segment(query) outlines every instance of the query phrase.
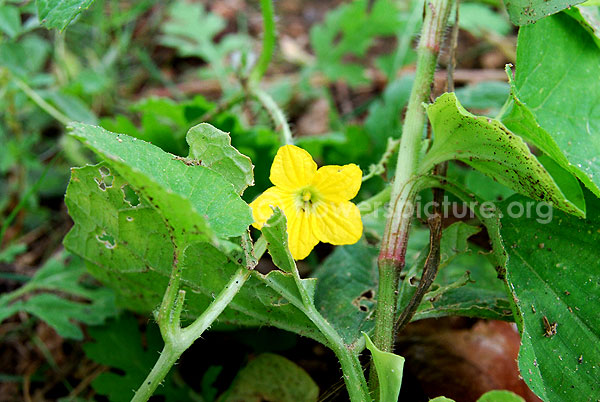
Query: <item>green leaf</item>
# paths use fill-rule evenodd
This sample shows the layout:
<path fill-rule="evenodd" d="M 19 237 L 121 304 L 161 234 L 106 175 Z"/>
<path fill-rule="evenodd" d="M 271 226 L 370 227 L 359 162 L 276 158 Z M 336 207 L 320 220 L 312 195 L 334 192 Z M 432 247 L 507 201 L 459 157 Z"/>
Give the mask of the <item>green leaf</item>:
<path fill-rule="evenodd" d="M 501 118 L 502 122 L 511 130 L 521 136 L 524 140 L 540 149 L 545 155 L 540 156 L 538 159 L 553 177 L 562 189 L 568 194 L 570 199 L 575 200 L 576 205 L 584 205 L 583 198 L 583 193 L 580 186 L 573 176 L 577 177 L 589 187 L 595 188 L 595 184 L 579 169 L 575 166 L 571 164 L 567 158 L 560 149 L 554 139 L 539 125 L 530 109 L 520 101 L 517 95 L 517 91 L 514 85 L 514 81 L 511 80 L 511 94 L 507 105 Z M 510 70 L 507 70 L 510 76 Z"/>
<path fill-rule="evenodd" d="M 385 89 L 381 99 L 376 100 L 370 105 L 368 117 L 366 118 L 364 126 L 369 137 L 374 145 L 373 153 L 380 156 L 385 150 L 388 137 L 399 138 L 401 133 L 401 113 L 408 101 L 414 80 L 413 75 L 404 75 L 403 77 L 388 84 Z"/>
<path fill-rule="evenodd" d="M 583 216 L 585 208 L 578 199 L 567 199 L 555 181 L 539 162 L 520 137 L 508 130 L 502 123 L 497 120 L 471 114 L 462 107 L 453 93 L 446 93 L 438 98 L 435 102 L 426 108 L 435 135 L 433 144 L 421 164 L 421 172 L 427 171 L 440 162 L 453 159 L 460 160 L 514 190 L 538 200 L 542 200 L 575 215 Z"/>
<path fill-rule="evenodd" d="M 469 85 L 456 89 L 455 93 L 460 103 L 466 108 L 470 110 L 476 109 L 481 111 L 485 110 L 488 115 L 495 115 L 499 111 L 505 103 L 511 87 L 505 82 L 493 81 L 484 81 Z M 476 3 L 466 3 L 469 4 L 478 4 Z"/>
<path fill-rule="evenodd" d="M 366 347 L 371 352 L 377 373 L 379 384 L 380 402 L 398 401 L 402 381 L 404 361 L 404 357 L 399 356 L 392 353 L 382 351 L 375 346 L 367 334 L 363 332 L 364 337 L 366 341 Z"/>
<path fill-rule="evenodd" d="M 169 20 L 162 25 L 163 36 L 159 39 L 162 45 L 175 48 L 181 56 L 187 57 L 192 56 L 200 57 L 207 61 L 217 77 L 223 80 L 223 71 L 225 67 L 222 61 L 226 55 L 235 51 L 244 52 L 250 45 L 249 37 L 242 35 L 229 33 L 217 43 L 214 38 L 226 27 L 226 22 L 220 15 L 206 11 L 203 4 L 191 3 L 184 1 L 176 1 L 170 5 L 168 10 Z"/>
<path fill-rule="evenodd" d="M 272 284 L 277 288 L 283 285 L 285 288 L 284 295 L 288 297 L 294 294 L 295 304 L 296 306 L 303 309 L 305 307 L 293 276 L 295 275 L 299 276 L 298 270 L 295 262 L 289 250 L 288 244 L 287 223 L 286 218 L 281 209 L 277 207 L 272 215 L 267 221 L 261 230 L 267 241 L 267 249 L 272 258 L 273 263 L 279 268 L 288 274 L 286 275 L 272 275 L 271 280 L 278 282 Z M 316 279 L 301 279 L 299 285 L 304 287 L 312 302 L 314 295 L 316 283 Z"/>
<path fill-rule="evenodd" d="M 317 279 L 315 297 L 315 304 L 318 310 L 336 329 L 347 344 L 352 344 L 360 337 L 361 331 L 370 332 L 374 324 L 371 318 L 374 312 L 376 298 L 377 264 L 378 249 L 361 242 L 354 245 L 337 247 L 334 251 L 313 274 Z"/>
<path fill-rule="evenodd" d="M 528 108 L 528 113 L 532 115 L 541 128 L 533 131 L 532 135 L 539 138 L 533 145 L 543 144 L 542 150 L 562 165 L 560 156 L 555 150 L 549 149 L 548 140 L 541 130 L 545 131 L 553 140 L 571 165 L 570 170 L 592 191 L 600 197 L 600 100 L 600 81 L 597 73 L 600 69 L 600 50 L 591 37 L 575 20 L 563 14 L 559 14 L 540 21 L 534 25 L 521 28 L 518 41 L 515 86 L 518 92 L 515 96 Z M 525 128 L 516 132 L 526 138 Z"/>
<path fill-rule="evenodd" d="M 269 401 L 292 402 L 316 402 L 319 395 L 319 388 L 309 375 L 300 367 L 293 362 L 279 355 L 268 353 L 264 353 L 251 360 L 237 375 L 230 388 L 217 400 L 222 402 L 229 401 L 239 401 L 254 402 Z"/>
<path fill-rule="evenodd" d="M 542 224 L 537 216 L 514 218 L 504 214 L 501 232 L 509 255 L 506 278 L 516 303 L 517 323 L 522 334 L 522 343 L 519 356 L 520 372 L 528 386 L 542 399 L 549 402 L 558 401 L 581 400 L 582 396 L 599 395 L 600 387 L 597 380 L 600 376 L 600 350 L 597 346 L 600 342 L 600 254 L 598 246 L 600 239 L 600 201 L 588 192 L 586 196 L 588 207 L 587 220 L 582 220 L 556 210 L 550 223 Z M 504 206 L 525 201 L 518 197 L 512 197 L 504 203 Z M 548 322 L 548 330 L 544 324 L 544 316 Z M 551 327 L 556 322 L 555 334 Z"/>
<path fill-rule="evenodd" d="M 482 38 L 490 34 L 494 34 L 501 37 L 510 33 L 512 26 L 503 15 L 493 10 L 489 5 L 478 3 L 461 3 L 459 21 L 460 28 L 468 31 L 476 37 Z"/>
<path fill-rule="evenodd" d="M 167 285 L 173 262 L 174 246 L 160 210 L 152 207 L 144 196 L 107 165 L 101 164 L 72 170 L 72 176 L 67 190 L 66 203 L 75 224 L 64 240 L 65 247 L 86 259 L 90 273 L 107 285 L 115 289 L 120 303 L 131 310 L 147 313 L 159 305 Z M 271 325 L 325 342 L 314 326 L 297 306 L 301 304 L 296 284 L 291 276 L 275 270 L 265 276 L 254 270 L 253 275 L 219 318 L 219 323 L 256 326 Z M 186 292 L 186 317 L 195 318 L 209 305 L 214 295 L 223 288 L 243 261 L 239 245 L 220 241 L 216 244 L 199 240 L 185 248 L 179 257 L 182 270 L 182 287 Z"/>
<path fill-rule="evenodd" d="M 97 124 L 97 118 L 87 105 L 78 97 L 65 93 L 57 91 L 52 91 L 44 94 L 46 98 L 56 105 L 66 116 L 73 120 L 89 124 Z"/>
<path fill-rule="evenodd" d="M 525 402 L 525 400 L 520 396 L 512 392 L 504 390 L 493 390 L 487 392 L 478 399 L 477 402 Z"/>
<path fill-rule="evenodd" d="M 253 172 L 253 166 L 251 160 L 231 145 L 231 139 L 228 133 L 219 130 L 207 123 L 203 123 L 193 127 L 189 130 L 186 138 L 190 148 L 188 159 L 201 161 L 201 164 L 220 174 L 232 184 L 239 195 L 249 186 L 254 185 Z"/>
<path fill-rule="evenodd" d="M 581 3 L 586 0 L 504 0 L 504 3 L 508 12 L 511 22 L 519 26 L 530 24 L 577 4 Z"/>
<path fill-rule="evenodd" d="M 4 33 L 11 38 L 13 38 L 18 35 L 21 31 L 21 16 L 18 8 L 17 7 L 5 4 L 1 4 L 0 7 L 0 31 Z"/>
<path fill-rule="evenodd" d="M 275 265 L 287 273 L 291 273 L 297 270 L 295 263 L 289 251 L 288 242 L 287 225 L 287 221 L 285 216 L 280 208 L 276 206 L 273 213 L 261 230 L 267 241 L 268 246 L 268 250 L 271 255 Z"/>
<path fill-rule="evenodd" d="M 214 241 L 213 233 L 221 237 L 233 237 L 241 235 L 253 221 L 250 208 L 236 193 L 232 185 L 219 174 L 205 167 L 185 161 L 165 152 L 153 145 L 126 135 L 111 133 L 99 127 L 74 122 L 71 126 L 71 135 L 79 139 L 88 147 L 109 161 L 111 165 L 128 183 L 142 194 L 170 225 L 175 243 L 181 245 L 197 241 Z"/>
<path fill-rule="evenodd" d="M 480 228 L 468 225 L 462 222 L 456 222 L 444 230 L 440 247 L 441 261 L 436 279 L 431 289 L 425 296 L 415 315 L 414 320 L 455 315 L 469 317 L 506 320 L 512 320 L 511 304 L 508 299 L 503 281 L 497 278 L 497 273 L 486 257 L 475 247 L 467 242 L 469 238 L 480 231 Z M 406 277 L 400 286 L 399 308 L 403 309 L 416 289 L 416 282 L 420 276 L 422 267 L 429 252 L 429 244 L 422 249 L 415 263 L 406 272 Z"/>
<path fill-rule="evenodd" d="M 162 340 L 156 325 L 148 325 L 144 337 L 140 332 L 138 323 L 133 315 L 122 315 L 118 318 L 100 327 L 89 327 L 88 331 L 93 340 L 84 344 L 83 348 L 87 357 L 99 364 L 111 367 L 110 371 L 102 373 L 93 380 L 91 384 L 97 393 L 108 397 L 110 401 L 119 402 L 131 401 L 135 391 L 144 380 L 155 363 L 162 347 Z M 156 390 L 154 394 L 164 396 L 166 400 L 193 400 L 190 390 L 176 386 L 172 371 Z"/>
<path fill-rule="evenodd" d="M 348 62 L 344 59 L 351 55 L 356 56 L 364 56 L 377 36 L 386 35 L 390 36 L 395 34 L 401 26 L 398 9 L 394 3 L 388 0 L 378 0 L 373 3 L 367 13 L 367 0 L 358 0 L 340 6 L 326 14 L 323 23 L 312 27 L 310 33 L 310 41 L 317 58 L 316 68 L 321 71 L 331 80 L 345 79 L 352 86 L 370 81 L 365 74 L 365 68 L 360 64 Z"/>
<path fill-rule="evenodd" d="M 591 35 L 597 45 L 600 47 L 600 5 L 588 5 L 585 3 L 583 4 L 566 9 L 564 12 L 576 20 Z"/>
<path fill-rule="evenodd" d="M 94 0 L 36 0 L 38 15 L 41 24 L 49 29 L 56 28 L 61 31 L 65 29 L 74 18 L 82 12 L 90 7 Z"/>
<path fill-rule="evenodd" d="M 442 267 L 435 285 L 446 289 L 432 301 L 426 299 L 415 316 L 415 320 L 432 317 L 459 315 L 507 320 L 511 318 L 510 304 L 502 281 L 498 279 L 495 270 L 485 257 L 467 247 L 466 239 L 480 230 L 463 223 L 455 223 L 444 231 L 441 248 Z M 315 304 L 318 310 L 335 328 L 347 344 L 352 344 L 359 338 L 362 331 L 369 333 L 374 328 L 373 315 L 376 304 L 377 281 L 378 275 L 377 260 L 379 249 L 361 241 L 353 245 L 336 247 L 334 251 L 318 268 L 313 275 L 317 280 L 315 294 Z M 429 250 L 427 230 L 418 229 L 411 232 L 406 261 L 405 278 L 400 285 L 399 309 L 404 308 L 413 294 L 426 257 Z M 465 270 L 470 270 L 472 282 L 465 283 Z M 447 288 L 453 284 L 455 288 Z"/>
<path fill-rule="evenodd" d="M 81 278 L 85 273 L 85 269 L 81 259 L 70 257 L 65 253 L 59 257 L 48 260 L 24 286 L 11 293 L 5 293 L 0 298 L 0 322 L 19 311 L 25 311 L 36 316 L 47 323 L 56 330 L 59 335 L 65 338 L 81 340 L 83 335 L 79 327 L 78 322 L 94 325 L 102 324 L 107 318 L 116 314 L 113 294 L 109 289 L 92 287 L 81 282 Z M 24 300 L 12 301 L 17 297 L 39 291 L 43 291 Z M 61 296 L 48 292 L 60 292 Z M 69 300 L 74 297 L 79 301 Z"/>
<path fill-rule="evenodd" d="M 6 67 L 14 74 L 22 78 L 27 80 L 31 79 L 32 73 L 39 72 L 44 66 L 50 52 L 50 46 L 48 41 L 34 34 L 30 34 L 25 36 L 17 42 L 7 41 L 0 43 L 0 66 Z"/>
<path fill-rule="evenodd" d="M 509 391 L 503 390 L 493 390 L 487 392 L 478 399 L 477 402 L 526 402 L 523 398 Z M 446 397 L 441 396 L 430 400 L 429 402 L 456 402 L 451 399 Z"/>

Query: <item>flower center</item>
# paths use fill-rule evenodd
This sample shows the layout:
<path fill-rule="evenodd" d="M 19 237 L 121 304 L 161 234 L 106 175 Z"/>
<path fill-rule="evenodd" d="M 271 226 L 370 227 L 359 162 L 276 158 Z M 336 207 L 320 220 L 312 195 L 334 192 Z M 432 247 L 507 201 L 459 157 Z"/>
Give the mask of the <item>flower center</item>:
<path fill-rule="evenodd" d="M 302 201 L 305 202 L 309 202 L 311 200 L 312 196 L 311 192 L 309 190 L 305 189 L 302 194 Z"/>
<path fill-rule="evenodd" d="M 298 191 L 295 202 L 297 209 L 308 213 L 312 212 L 320 200 L 320 196 L 314 189 L 310 187 L 306 187 Z"/>

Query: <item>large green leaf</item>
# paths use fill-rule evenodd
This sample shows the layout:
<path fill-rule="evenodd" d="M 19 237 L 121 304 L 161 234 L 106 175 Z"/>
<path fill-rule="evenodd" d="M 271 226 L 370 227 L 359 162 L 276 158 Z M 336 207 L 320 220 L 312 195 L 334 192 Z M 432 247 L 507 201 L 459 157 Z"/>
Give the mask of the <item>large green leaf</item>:
<path fill-rule="evenodd" d="M 422 174 L 438 163 L 453 159 L 459 160 L 513 189 L 534 199 L 546 201 L 561 209 L 576 215 L 583 216 L 585 207 L 580 198 L 563 193 L 556 182 L 531 152 L 521 138 L 510 131 L 498 120 L 471 114 L 462 107 L 453 93 L 446 93 L 438 98 L 435 102 L 426 108 L 435 135 L 433 144 L 421 164 Z"/>
<path fill-rule="evenodd" d="M 107 318 L 116 314 L 114 295 L 109 289 L 88 286 L 80 281 L 85 272 L 85 268 L 81 259 L 65 254 L 47 261 L 25 285 L 14 292 L 3 294 L 0 298 L 0 322 L 18 311 L 25 311 L 43 320 L 56 330 L 60 336 L 79 340 L 83 338 L 83 334 L 77 322 L 95 325 L 103 323 Z M 30 295 L 38 291 L 43 291 L 24 300 L 14 300 L 23 295 Z M 67 296 L 84 300 L 71 300 Z M 50 292 L 60 293 L 62 297 L 56 294 Z"/>
<path fill-rule="evenodd" d="M 160 209 L 155 208 L 120 176 L 104 164 L 73 169 L 71 181 L 67 190 L 66 203 L 75 224 L 64 240 L 66 248 L 88 260 L 89 271 L 104 283 L 116 289 L 120 302 L 130 309 L 146 313 L 158 306 L 167 285 L 173 262 L 174 246 Z M 277 270 L 265 275 L 256 272 L 220 317 L 220 322 L 244 325 L 272 325 L 320 340 L 321 336 L 304 314 L 288 299 L 299 299 L 293 278 Z M 187 246 L 178 258 L 182 268 L 183 289 L 188 290 L 186 297 L 187 316 L 191 318 L 200 314 L 208 306 L 214 295 L 223 288 L 243 261 L 239 248 L 232 243 L 199 241 Z M 272 283 L 277 286 L 277 291 L 266 285 Z"/>
<path fill-rule="evenodd" d="M 241 194 L 247 187 L 254 184 L 253 173 L 253 166 L 251 160 L 231 145 L 231 139 L 228 133 L 219 130 L 207 123 L 203 123 L 191 128 L 188 132 L 186 138 L 190 148 L 189 159 L 200 161 L 201 164 L 220 174 L 232 184 L 237 192 Z"/>
<path fill-rule="evenodd" d="M 583 183 L 598 196 L 600 196 L 600 82 L 597 75 L 600 70 L 600 49 L 594 42 L 592 38 L 576 21 L 564 14 L 559 14 L 540 21 L 534 25 L 520 28 L 517 50 L 517 62 L 515 83 L 520 101 L 527 106 L 543 130 L 549 134 L 572 165 L 572 169 Z M 518 135 L 527 135 L 524 131 L 518 130 Z M 540 143 L 544 144 L 548 141 L 541 138 Z M 536 129 L 535 136 L 541 136 Z M 546 151 L 550 156 L 554 157 L 551 152 Z"/>
<path fill-rule="evenodd" d="M 533 23 L 548 16 L 558 12 L 574 5 L 584 2 L 586 0 L 504 0 L 505 5 L 509 14 L 510 19 L 514 24 L 519 26 Z"/>
<path fill-rule="evenodd" d="M 231 184 L 226 181 L 220 174 L 208 168 L 181 159 L 163 151 L 156 146 L 126 135 L 111 133 L 99 127 L 73 122 L 71 134 L 82 141 L 88 147 L 110 162 L 111 166 L 132 186 L 138 190 L 160 213 L 171 229 L 170 232 L 176 244 L 182 245 L 197 241 L 213 240 L 213 232 L 222 237 L 233 237 L 241 235 L 253 221 L 250 208 L 238 195 Z"/>
<path fill-rule="evenodd" d="M 521 373 L 529 387 L 545 401 L 593 401 L 599 396 L 600 360 L 600 284 L 600 201 L 587 192 L 588 213 L 585 221 L 556 210 L 551 223 L 539 223 L 536 216 L 516 218 L 506 215 L 502 220 L 501 232 L 509 254 L 506 278 L 517 306 L 518 324 L 522 334 L 522 343 L 519 356 L 519 365 Z M 512 197 L 503 204 L 525 202 L 522 198 Z M 552 330 L 554 322 L 557 326 Z"/>
<path fill-rule="evenodd" d="M 510 78 L 511 84 L 511 91 L 509 101 L 504 109 L 501 119 L 503 123 L 511 130 L 521 136 L 524 140 L 540 149 L 550 161 L 544 161 L 543 157 L 538 158 L 550 172 L 555 179 L 566 176 L 568 181 L 572 181 L 569 176 L 574 175 L 580 179 L 588 188 L 597 189 L 596 186 L 587 175 L 576 166 L 571 164 L 550 134 L 539 125 L 534 115 L 528 107 L 522 103 L 517 94 L 518 92 L 514 85 L 514 81 Z M 575 200 L 577 204 L 584 204 L 582 188 L 576 182 L 574 187 L 572 184 L 566 183 L 566 187 L 571 187 L 571 190 L 564 190 L 571 194 L 571 198 Z M 510 77 L 510 70 L 508 70 Z"/>
<path fill-rule="evenodd" d="M 309 375 L 300 367 L 293 362 L 281 356 L 269 353 L 264 353 L 251 360 L 237 375 L 230 388 L 217 400 L 221 402 L 236 401 L 255 402 L 268 401 L 291 402 L 316 402 L 319 395 L 319 388 Z"/>
<path fill-rule="evenodd" d="M 38 17 L 42 25 L 49 29 L 56 28 L 63 31 L 71 21 L 83 11 L 90 7 L 94 0 L 36 0 L 36 2 L 38 13 Z"/>
<path fill-rule="evenodd" d="M 597 45 L 600 47 L 600 5 L 594 5 L 585 3 L 580 5 L 569 8 L 565 12 L 581 24 L 581 25 L 592 37 Z"/>

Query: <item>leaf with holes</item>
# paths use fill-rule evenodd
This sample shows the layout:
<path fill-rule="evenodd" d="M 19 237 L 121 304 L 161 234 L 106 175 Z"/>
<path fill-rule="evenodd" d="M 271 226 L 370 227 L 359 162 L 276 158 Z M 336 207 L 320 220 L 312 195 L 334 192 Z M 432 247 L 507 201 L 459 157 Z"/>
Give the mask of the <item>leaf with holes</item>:
<path fill-rule="evenodd" d="M 75 224 L 63 242 L 69 250 L 87 260 L 89 271 L 102 282 L 115 289 L 119 303 L 132 310 L 147 313 L 153 310 L 160 302 L 167 285 L 173 262 L 174 247 L 167 227 L 159 209 L 153 208 L 147 199 L 106 163 L 99 165 L 73 169 L 70 183 L 67 190 L 66 203 Z M 320 334 L 308 319 L 294 304 L 300 299 L 293 278 L 277 270 L 265 275 L 255 272 L 229 306 L 219 318 L 219 322 L 250 326 L 271 325 L 323 341 Z M 182 285 L 186 292 L 186 314 L 190 319 L 200 315 L 213 299 L 213 295 L 223 289 L 244 258 L 239 245 L 220 240 L 218 244 L 199 241 L 188 245 L 181 253 L 179 262 L 182 268 Z M 149 197 L 157 196 L 150 192 Z"/>
<path fill-rule="evenodd" d="M 441 247 L 441 263 L 443 268 L 435 285 L 443 288 L 439 295 L 432 301 L 425 299 L 414 319 L 455 315 L 500 319 L 511 319 L 510 305 L 502 281 L 496 278 L 496 273 L 493 267 L 485 258 L 476 252 L 471 253 L 466 240 L 480 229 L 462 223 L 455 223 L 444 230 Z M 377 260 L 379 252 L 378 248 L 361 241 L 355 245 L 337 247 L 313 274 L 317 279 L 315 295 L 315 305 L 324 317 L 336 328 L 347 344 L 355 342 L 363 331 L 368 333 L 373 329 L 378 275 Z M 399 286 L 399 309 L 403 309 L 412 295 L 429 249 L 426 230 L 419 229 L 412 232 L 408 248 L 404 279 Z M 465 273 L 467 269 L 471 270 L 471 282 L 465 281 Z"/>
<path fill-rule="evenodd" d="M 99 127 L 74 122 L 71 127 L 71 135 L 79 139 L 88 147 L 110 162 L 111 166 L 133 187 L 145 197 L 172 229 L 170 234 L 177 245 L 181 246 L 198 241 L 216 241 L 215 234 L 222 238 L 240 236 L 253 221 L 250 208 L 236 193 L 233 187 L 218 173 L 165 152 L 153 145 L 126 135 L 111 133 Z"/>

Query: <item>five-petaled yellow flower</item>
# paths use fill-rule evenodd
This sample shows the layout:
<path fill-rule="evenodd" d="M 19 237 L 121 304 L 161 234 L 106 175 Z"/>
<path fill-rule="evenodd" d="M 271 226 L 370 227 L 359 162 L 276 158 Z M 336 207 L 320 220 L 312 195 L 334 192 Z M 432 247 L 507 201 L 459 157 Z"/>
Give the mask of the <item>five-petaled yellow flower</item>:
<path fill-rule="evenodd" d="M 260 230 L 273 212 L 272 207 L 280 207 L 287 219 L 288 244 L 293 258 L 299 260 L 304 259 L 319 241 L 339 245 L 356 243 L 360 239 L 363 229 L 360 212 L 357 206 L 349 201 L 357 195 L 362 181 L 362 172 L 356 164 L 340 166 L 334 165 L 324 166 L 318 169 L 310 154 L 306 151 L 293 145 L 285 145 L 278 150 L 270 171 L 270 181 L 275 185 L 268 189 L 250 204 L 253 212 L 254 226 Z"/>

